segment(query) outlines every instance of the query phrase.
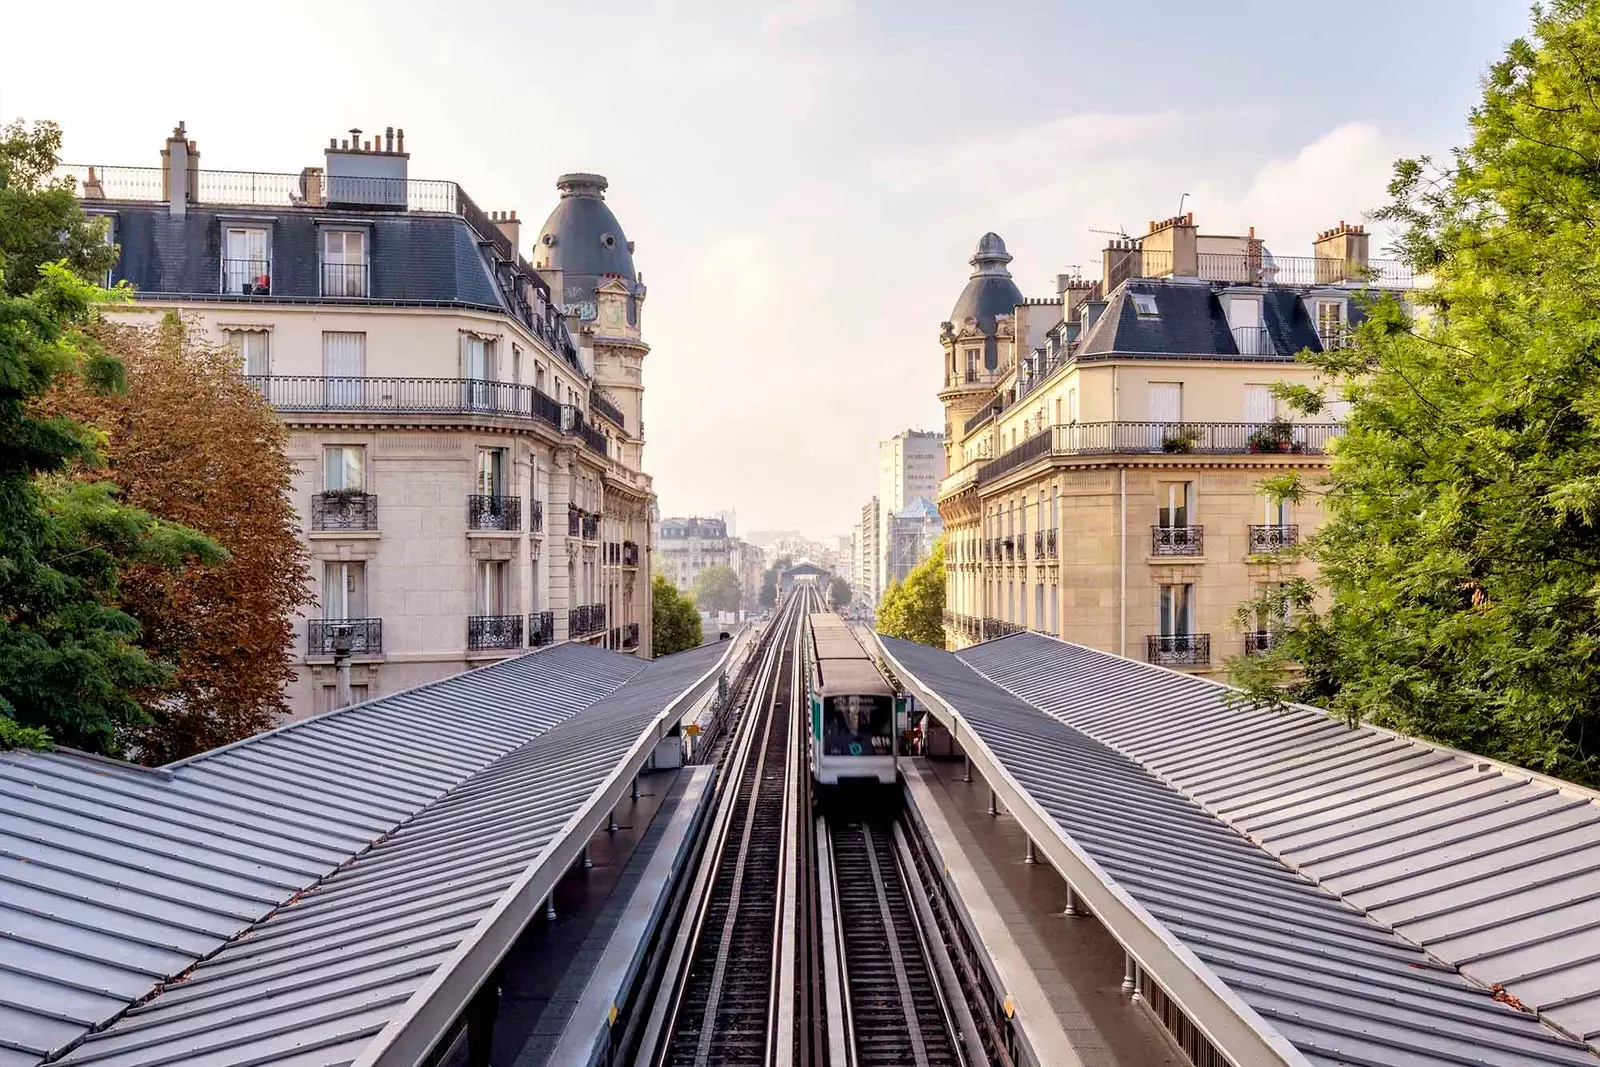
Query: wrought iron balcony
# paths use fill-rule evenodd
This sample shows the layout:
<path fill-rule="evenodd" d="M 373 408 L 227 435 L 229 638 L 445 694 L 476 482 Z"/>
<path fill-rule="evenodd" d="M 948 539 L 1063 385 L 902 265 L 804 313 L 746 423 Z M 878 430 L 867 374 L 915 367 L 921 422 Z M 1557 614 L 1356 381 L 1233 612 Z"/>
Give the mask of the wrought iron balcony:
<path fill-rule="evenodd" d="M 1210 634 L 1177 634 L 1173 635 L 1148 635 L 1147 640 L 1147 661 L 1153 664 L 1169 666 L 1204 666 L 1210 663 Z"/>
<path fill-rule="evenodd" d="M 487 494 L 474 494 L 468 496 L 468 528 L 472 530 L 485 530 L 507 532 L 518 532 L 521 527 L 521 497 Z"/>
<path fill-rule="evenodd" d="M 485 379 L 340 376 L 256 375 L 245 378 L 276 411 L 291 413 L 346 413 L 353 412 L 412 415 L 470 414 L 536 420 L 562 431 L 561 403 L 534 387 Z"/>
<path fill-rule="evenodd" d="M 544 529 L 544 501 L 536 499 L 529 501 L 529 529 L 531 533 L 542 533 Z"/>
<path fill-rule="evenodd" d="M 1275 346 L 1265 326 L 1241 326 L 1234 327 L 1231 331 L 1238 354 L 1242 356 L 1272 356 L 1277 354 Z"/>
<path fill-rule="evenodd" d="M 623 541 L 622 546 L 622 566 L 626 567 L 637 568 L 640 562 L 639 545 L 631 541 Z"/>
<path fill-rule="evenodd" d="M 351 490 L 330 490 L 316 494 L 312 499 L 311 517 L 313 531 L 349 530 L 368 531 L 377 529 L 377 497 L 372 494 Z"/>
<path fill-rule="evenodd" d="M 1334 423 L 1305 424 L 1169 422 L 1116 422 L 1074 423 L 1049 427 L 977 468 L 976 482 L 981 486 L 1049 457 L 1121 454 L 1241 454 L 1267 452 L 1320 455 L 1341 427 Z"/>
<path fill-rule="evenodd" d="M 1203 554 L 1203 525 L 1167 526 L 1157 525 L 1152 527 L 1152 544 L 1151 553 L 1155 556 L 1197 556 Z"/>
<path fill-rule="evenodd" d="M 609 419 L 621 428 L 625 426 L 624 417 L 620 408 L 598 387 L 591 389 L 590 406 L 592 410 Z"/>
<path fill-rule="evenodd" d="M 568 630 L 570 638 L 577 638 L 589 634 L 592 630 L 592 618 L 590 606 L 581 606 L 569 609 Z"/>
<path fill-rule="evenodd" d="M 551 610 L 543 612 L 530 613 L 527 618 L 529 646 L 534 647 L 540 647 L 554 644 L 554 614 Z"/>
<path fill-rule="evenodd" d="M 470 651 L 517 649 L 523 646 L 523 617 L 519 615 L 488 615 L 484 616 L 470 616 L 467 620 L 467 646 Z"/>
<path fill-rule="evenodd" d="M 307 656 L 332 657 L 338 650 L 337 646 L 347 637 L 349 641 L 349 651 L 352 656 L 373 656 L 382 654 L 382 620 L 374 618 L 361 619 L 337 619 L 307 620 Z"/>
<path fill-rule="evenodd" d="M 225 294 L 248 296 L 264 296 L 271 294 L 271 263 L 269 258 L 249 258 L 237 259 L 223 258 L 221 262 L 221 292 Z"/>
<path fill-rule="evenodd" d="M 1024 632 L 1024 627 L 1012 622 L 990 618 L 983 618 L 980 625 L 980 638 L 985 641 L 1001 637 Z"/>
<path fill-rule="evenodd" d="M 1301 286 L 1338 286 L 1357 285 L 1388 289 L 1411 289 L 1415 283 L 1410 264 L 1394 259 L 1372 259 L 1363 264 L 1336 257 L 1311 256 L 1267 256 L 1245 253 L 1198 253 L 1197 258 L 1198 275 L 1201 279 L 1252 285 Z"/>
<path fill-rule="evenodd" d="M 1273 649 L 1278 641 L 1278 635 L 1270 631 L 1261 630 L 1244 634 L 1244 650 L 1246 655 L 1252 655 L 1263 654 Z"/>
<path fill-rule="evenodd" d="M 569 504 L 568 517 L 568 536 L 576 538 L 580 535 L 583 513 L 582 509 L 573 504 Z"/>
<path fill-rule="evenodd" d="M 1249 554 L 1276 554 L 1294 546 L 1298 539 L 1298 526 L 1293 524 L 1267 525 L 1249 525 Z"/>
<path fill-rule="evenodd" d="M 604 603 L 597 603 L 590 606 L 590 618 L 591 632 L 603 631 L 606 627 L 606 607 Z"/>
<path fill-rule="evenodd" d="M 598 516 L 585 514 L 582 519 L 582 539 L 586 541 L 594 541 L 598 540 Z"/>
<path fill-rule="evenodd" d="M 1058 531 L 1054 529 L 1047 531 L 1046 542 L 1046 550 L 1049 558 L 1054 559 L 1058 557 Z"/>
<path fill-rule="evenodd" d="M 368 263 L 325 263 L 321 264 L 321 295 L 330 298 L 364 298 L 370 295 Z"/>
<path fill-rule="evenodd" d="M 621 647 L 625 649 L 632 649 L 638 647 L 640 636 L 640 623 L 629 623 L 623 630 L 623 634 Z"/>

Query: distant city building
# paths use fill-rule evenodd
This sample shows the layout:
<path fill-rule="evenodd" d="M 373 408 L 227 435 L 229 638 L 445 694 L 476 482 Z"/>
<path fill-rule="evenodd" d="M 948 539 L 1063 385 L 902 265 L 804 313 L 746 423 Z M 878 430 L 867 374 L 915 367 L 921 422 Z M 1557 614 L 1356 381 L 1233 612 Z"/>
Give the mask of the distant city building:
<path fill-rule="evenodd" d="M 199 334 L 237 349 L 241 370 L 285 420 L 297 475 L 289 493 L 302 518 L 316 604 L 296 627 L 297 678 L 286 695 L 296 716 L 326 709 L 335 698 L 335 652 L 350 649 L 352 692 L 357 700 L 409 687 L 537 646 L 576 639 L 649 655 L 651 480 L 641 471 L 644 288 L 598 175 L 570 174 L 558 179 L 559 200 L 534 245 L 534 264 L 522 257 L 516 212 L 484 212 L 454 182 L 412 180 L 402 131 L 330 140 L 321 164 L 287 174 L 203 170 L 197 145 L 180 125 L 162 147 L 159 168 L 71 167 L 86 213 L 105 219 L 122 255 L 107 281 L 131 283 L 136 299 L 105 311 L 117 321 L 152 325 L 168 312 L 179 312 Z"/>
<path fill-rule="evenodd" d="M 754 530 L 745 535 L 745 540 L 763 549 L 771 554 L 780 541 L 791 540 L 802 540 L 803 536 L 800 530 Z"/>
<path fill-rule="evenodd" d="M 1241 634 L 1233 621 L 1237 606 L 1264 588 L 1310 572 L 1309 564 L 1286 562 L 1282 553 L 1322 523 L 1316 493 L 1295 504 L 1272 499 L 1258 488 L 1264 478 L 1294 470 L 1313 483 L 1327 471 L 1326 445 L 1338 430 L 1342 403 L 1310 419 L 1298 417 L 1273 396 L 1275 382 L 1317 386 L 1317 373 L 1295 354 L 1340 346 L 1363 313 L 1357 289 L 1407 289 L 1411 279 L 1402 264 L 1369 259 L 1365 230 L 1342 223 L 1315 236 L 1309 257 L 1275 256 L 1256 235 L 1207 235 L 1186 215 L 1153 222 L 1143 237 L 1108 244 L 1098 280 L 1060 275 L 1053 298 L 1026 299 L 1012 280 L 1005 243 L 993 233 L 983 235 L 971 261 L 973 273 L 941 331 L 948 466 L 936 499 L 946 528 L 947 637 L 953 648 L 1025 627 L 1094 647 L 1191 671 L 1213 671 L 1228 657 L 1269 647 L 1273 620 L 1261 619 Z"/>
<path fill-rule="evenodd" d="M 882 592 L 879 583 L 880 502 L 878 497 L 874 497 L 861 508 L 861 515 L 856 527 L 853 540 L 854 558 L 854 585 L 858 599 L 875 607 Z"/>
<path fill-rule="evenodd" d="M 754 609 L 758 607 L 768 557 L 763 549 L 744 540 L 730 537 L 730 554 L 731 564 L 739 579 L 743 603 L 745 609 Z"/>
<path fill-rule="evenodd" d="M 729 537 L 737 537 L 738 533 L 737 514 L 736 510 L 727 510 L 713 512 L 713 517 L 720 519 L 724 523 Z"/>
<path fill-rule="evenodd" d="M 721 519 L 694 517 L 669 517 L 661 520 L 658 530 L 656 569 L 667 577 L 682 592 L 692 592 L 696 577 L 706 568 L 716 566 L 733 567 L 733 544 Z"/>
<path fill-rule="evenodd" d="M 931 554 L 934 545 L 943 531 L 943 524 L 937 508 L 927 497 L 917 497 L 908 506 L 891 516 L 887 525 L 887 545 L 886 549 L 887 581 L 884 587 L 905 581 L 911 571 Z"/>
<path fill-rule="evenodd" d="M 873 547 L 873 603 L 877 602 L 892 582 L 903 578 L 905 572 L 890 562 L 894 542 L 892 524 L 896 516 L 920 498 L 931 503 L 936 496 L 944 465 L 944 438 L 939 432 L 908 430 L 879 443 L 877 527 Z"/>

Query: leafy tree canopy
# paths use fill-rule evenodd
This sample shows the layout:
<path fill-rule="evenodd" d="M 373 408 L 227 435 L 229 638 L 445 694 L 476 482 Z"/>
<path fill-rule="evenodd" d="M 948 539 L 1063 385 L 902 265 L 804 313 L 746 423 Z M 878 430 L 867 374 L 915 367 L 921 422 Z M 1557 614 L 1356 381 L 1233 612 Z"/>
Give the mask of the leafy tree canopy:
<path fill-rule="evenodd" d="M 1352 721 L 1369 721 L 1591 784 L 1600 784 L 1600 245 L 1600 11 L 1579 0 L 1559 0 L 1535 11 L 1533 30 L 1490 69 L 1470 121 L 1470 139 L 1444 168 L 1425 158 L 1398 162 L 1385 218 L 1400 228 L 1399 251 L 1433 283 L 1415 296 L 1415 315 L 1388 298 L 1374 304 L 1352 347 L 1309 356 L 1353 404 L 1325 485 L 1310 486 L 1282 477 L 1267 488 L 1292 499 L 1321 491 L 1328 520 L 1306 548 L 1320 570 L 1315 582 L 1297 580 L 1240 610 L 1242 622 L 1288 618 L 1272 655 L 1235 660 L 1234 676 L 1256 700 L 1304 699 L 1329 706 Z M 1322 403 L 1314 389 L 1283 388 L 1282 394 L 1308 412 Z"/>
<path fill-rule="evenodd" d="M 652 584 L 652 655 L 658 657 L 696 647 L 703 641 L 701 621 L 693 603 L 683 595 L 662 574 L 655 574 Z"/>
<path fill-rule="evenodd" d="M 928 557 L 914 567 L 904 582 L 891 585 L 884 595 L 877 614 L 877 628 L 880 633 L 940 648 L 944 648 L 943 614 L 945 603 L 945 555 L 944 542 L 941 536 Z"/>
<path fill-rule="evenodd" d="M 695 577 L 693 594 L 695 603 L 701 609 L 711 611 L 737 611 L 741 602 L 741 589 L 737 575 L 731 568 L 724 566 L 712 566 L 701 570 Z"/>
<path fill-rule="evenodd" d="M 106 220 L 88 218 L 80 207 L 71 178 L 51 178 L 57 167 L 62 134 L 57 124 L 43 120 L 30 126 L 18 120 L 0 129 L 0 290 L 14 297 L 32 292 L 44 264 L 63 260 L 73 272 L 86 279 L 100 279 L 116 262 L 118 250 L 106 241 Z"/>
<path fill-rule="evenodd" d="M 850 584 L 842 578 L 835 576 L 829 582 L 828 593 L 831 604 L 837 609 L 848 606 L 852 601 L 852 590 Z"/>

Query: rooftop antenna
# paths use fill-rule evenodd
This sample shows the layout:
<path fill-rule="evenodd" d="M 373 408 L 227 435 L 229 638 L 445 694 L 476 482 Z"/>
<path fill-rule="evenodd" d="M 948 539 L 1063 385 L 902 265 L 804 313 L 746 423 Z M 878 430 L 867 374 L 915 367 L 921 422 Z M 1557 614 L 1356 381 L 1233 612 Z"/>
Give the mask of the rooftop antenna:
<path fill-rule="evenodd" d="M 1186 192 L 1180 196 L 1180 203 L 1176 215 L 1180 217 L 1184 214 L 1184 203 L 1186 199 L 1190 194 Z"/>
<path fill-rule="evenodd" d="M 1127 234 L 1125 230 L 1121 229 L 1114 231 L 1102 229 L 1090 228 L 1090 232 L 1125 239 L 1130 239 L 1130 235 Z"/>

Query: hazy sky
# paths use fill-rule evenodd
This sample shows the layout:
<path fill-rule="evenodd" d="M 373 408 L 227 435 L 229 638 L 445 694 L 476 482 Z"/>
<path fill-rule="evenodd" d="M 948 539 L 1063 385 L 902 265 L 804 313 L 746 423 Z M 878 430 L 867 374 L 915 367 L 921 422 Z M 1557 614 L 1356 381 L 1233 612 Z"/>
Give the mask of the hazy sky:
<path fill-rule="evenodd" d="M 441 2 L 137 3 L 112 17 L 72 5 L 0 0 L 0 120 L 52 118 L 64 127 L 69 162 L 155 166 L 163 137 L 182 118 L 210 168 L 291 171 L 317 163 L 327 138 L 350 128 L 404 127 L 413 177 L 458 180 L 485 210 L 515 208 L 525 221 L 524 252 L 553 203 L 559 172 L 601 171 L 646 283 L 646 461 L 666 513 L 738 509 L 741 529 L 797 527 L 817 536 L 846 530 L 875 489 L 876 441 L 907 427 L 940 429 L 938 329 L 965 283 L 972 246 L 986 229 L 1005 237 L 1024 293 L 1048 297 L 1058 270 L 1097 265 L 1103 239 L 1090 228 L 1142 232 L 1148 220 L 1174 214 L 1183 193 L 1204 231 L 1256 228 L 1278 254 L 1309 254 L 1312 232 L 1377 207 L 1396 155 L 1446 149 L 1460 140 L 1481 72 L 1527 24 L 1527 5 L 1516 0 L 1349 0 L 1335 7 L 1268 0 L 1119 4 L 829 0 L 637 3 Z"/>

